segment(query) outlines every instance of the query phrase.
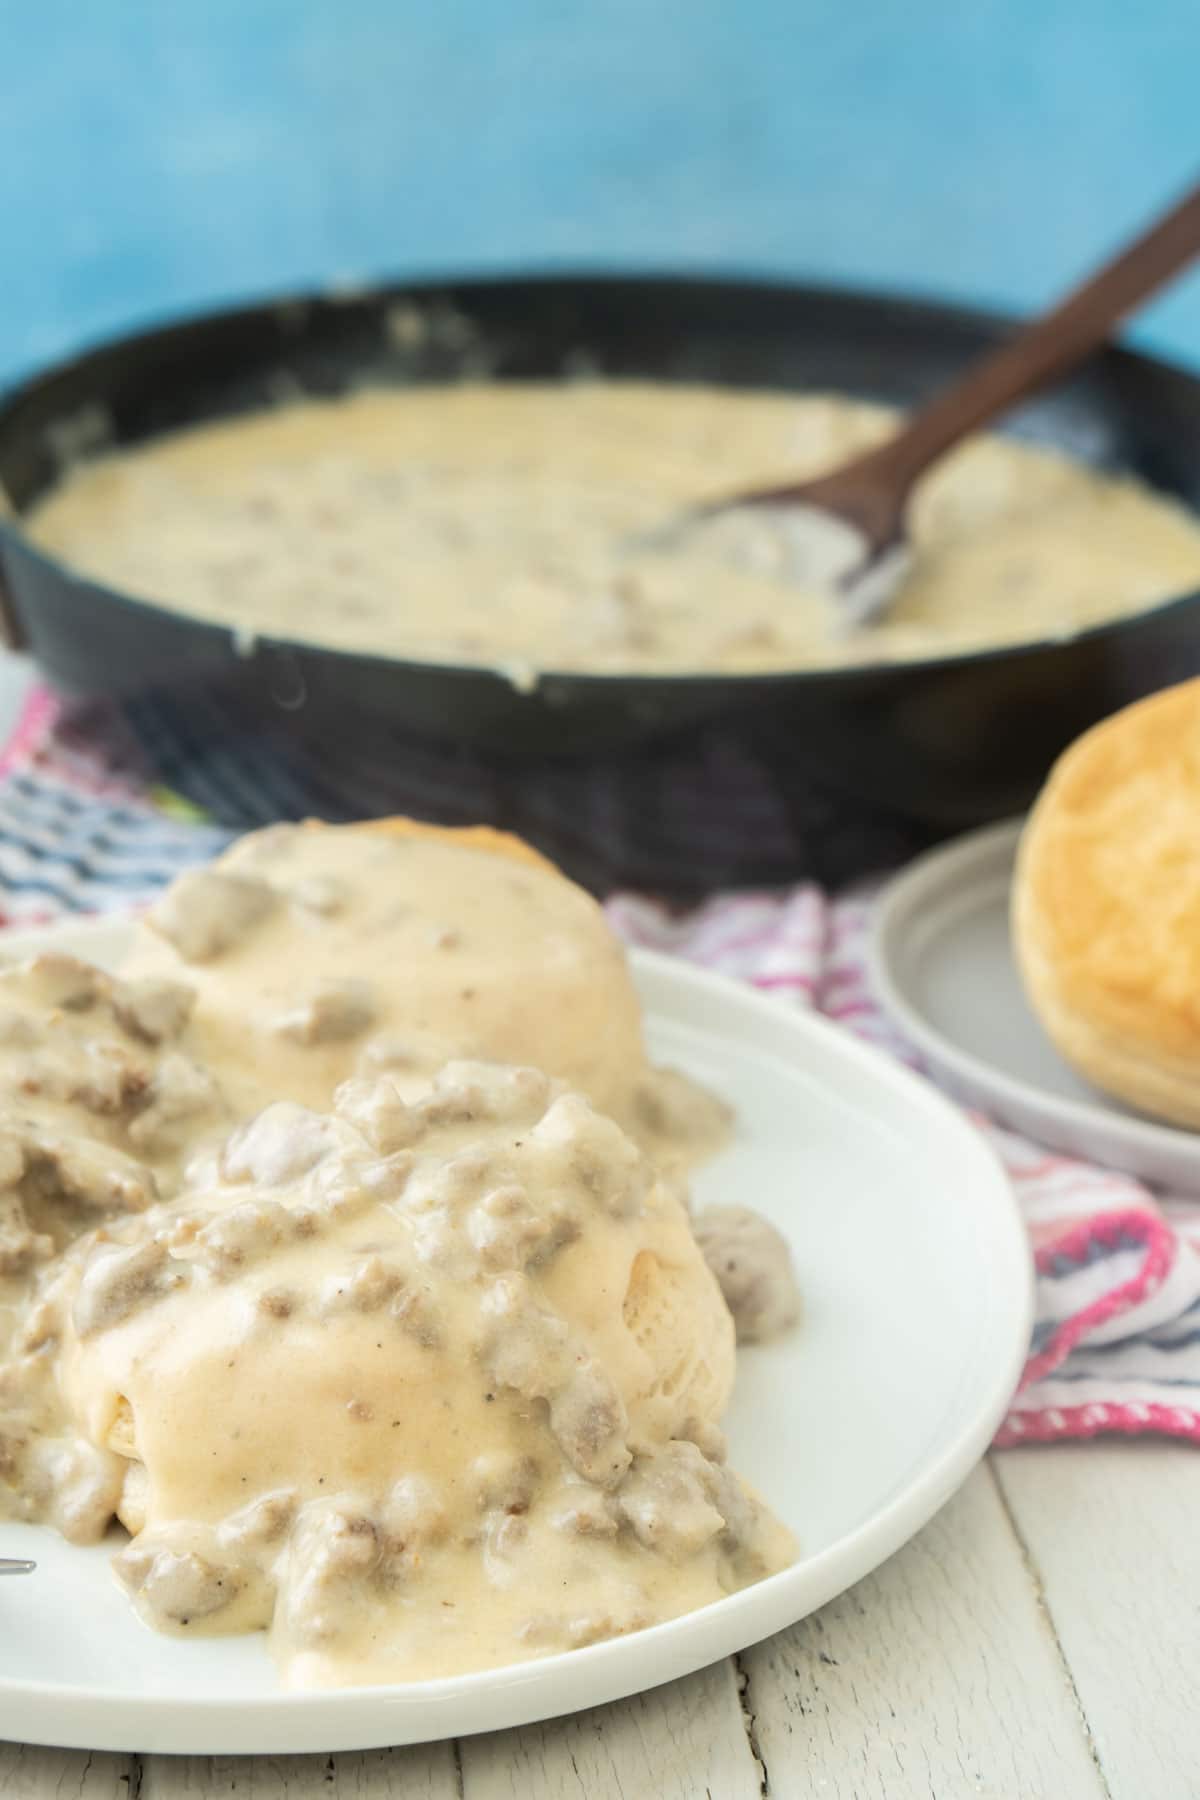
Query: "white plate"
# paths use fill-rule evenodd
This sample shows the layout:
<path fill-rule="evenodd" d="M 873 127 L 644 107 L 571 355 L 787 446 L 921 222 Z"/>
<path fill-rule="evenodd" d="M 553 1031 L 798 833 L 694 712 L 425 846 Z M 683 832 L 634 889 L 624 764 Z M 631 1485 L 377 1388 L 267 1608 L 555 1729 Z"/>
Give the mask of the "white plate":
<path fill-rule="evenodd" d="M 989 1443 L 1019 1377 L 1032 1322 L 1028 1247 L 1004 1175 L 980 1136 L 930 1087 L 827 1023 L 666 958 L 641 953 L 633 958 L 655 1055 L 685 1067 L 728 1097 L 739 1113 L 737 1142 L 700 1176 L 698 1200 L 737 1199 L 763 1209 L 789 1236 L 807 1300 L 803 1326 L 779 1344 L 743 1352 L 729 1424 L 733 1458 L 799 1535 L 803 1557 L 793 1568 L 697 1612 L 623 1639 L 511 1668 L 405 1686 L 284 1695 L 278 1690 L 262 1637 L 179 1641 L 156 1635 L 139 1622 L 108 1572 L 106 1548 L 72 1549 L 46 1529 L 0 1525 L 0 1553 L 38 1557 L 37 1573 L 0 1583 L 0 1737 L 90 1748 L 212 1753 L 331 1751 L 407 1743 L 510 1726 L 601 1703 L 683 1675 L 784 1627 L 832 1598 L 908 1540 L 958 1486 Z M 50 941 L 111 966 L 121 958 L 127 927 L 104 921 L 5 941 L 14 952 Z"/>
<path fill-rule="evenodd" d="M 1095 1090 L 1064 1062 L 1042 1030 L 1025 997 L 1012 954 L 1009 925 L 1009 900 L 1020 820 L 976 832 L 919 859 L 887 888 L 876 913 L 869 952 L 872 983 L 882 1005 L 950 1092 L 1047 1146 L 1119 1170 L 1181 1193 L 1200 1194 L 1200 1135 L 1148 1120 Z"/>

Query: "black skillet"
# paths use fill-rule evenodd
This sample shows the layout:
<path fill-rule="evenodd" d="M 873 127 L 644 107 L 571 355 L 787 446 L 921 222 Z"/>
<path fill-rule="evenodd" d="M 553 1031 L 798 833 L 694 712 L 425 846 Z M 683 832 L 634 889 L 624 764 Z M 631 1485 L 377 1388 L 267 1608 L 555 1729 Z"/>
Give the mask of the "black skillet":
<path fill-rule="evenodd" d="M 98 588 L 36 551 L 16 522 L 0 525 L 0 579 L 10 640 L 31 651 L 51 679 L 75 696 L 114 701 L 160 777 L 225 822 L 240 826 L 312 812 L 336 819 L 401 809 L 451 822 L 483 817 L 526 833 L 597 889 L 625 882 L 685 895 L 720 884 L 848 878 L 882 866 L 943 835 L 1020 810 L 1031 798 L 1057 752 L 1081 729 L 1129 699 L 1200 670 L 1200 595 L 1183 596 L 1135 618 L 1074 636 L 1010 649 L 912 664 L 763 676 L 589 676 L 549 673 L 528 693 L 492 671 L 348 654 L 273 639 L 238 645 L 231 632 Z M 108 344 L 34 378 L 0 401 L 0 481 L 19 515 L 53 484 L 66 458 L 278 400 L 283 392 L 333 393 L 367 382 L 435 382 L 482 376 L 511 380 L 593 374 L 803 390 L 816 388 L 909 404 L 919 401 L 1012 327 L 1005 320 L 921 301 L 763 282 L 647 277 L 552 276 L 389 287 L 353 296 L 297 297 L 184 322 Z M 1114 348 L 1020 414 L 1016 429 L 1106 467 L 1129 470 L 1200 507 L 1200 379 L 1161 362 Z"/>

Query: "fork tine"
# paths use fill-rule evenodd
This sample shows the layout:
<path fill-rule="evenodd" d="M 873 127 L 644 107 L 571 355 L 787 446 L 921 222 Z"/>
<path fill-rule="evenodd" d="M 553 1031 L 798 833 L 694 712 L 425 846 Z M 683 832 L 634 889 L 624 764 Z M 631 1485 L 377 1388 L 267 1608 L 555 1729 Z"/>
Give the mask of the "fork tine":
<path fill-rule="evenodd" d="M 0 1558 L 0 1576 L 7 1575 L 27 1574 L 33 1572 L 36 1568 L 36 1562 L 26 1559 L 20 1559 Z"/>

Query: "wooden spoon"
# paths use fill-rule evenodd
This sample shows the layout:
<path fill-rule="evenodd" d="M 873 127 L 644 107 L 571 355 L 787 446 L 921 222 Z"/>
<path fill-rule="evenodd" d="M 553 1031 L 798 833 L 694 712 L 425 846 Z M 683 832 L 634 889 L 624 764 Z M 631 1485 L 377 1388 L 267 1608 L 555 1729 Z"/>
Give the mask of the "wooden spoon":
<path fill-rule="evenodd" d="M 1104 342 L 1111 327 L 1200 254 L 1200 184 L 1055 307 L 1029 324 L 916 413 L 891 439 L 820 478 L 745 492 L 699 506 L 685 516 L 694 523 L 739 509 L 777 509 L 786 527 L 794 575 L 832 588 L 849 622 L 861 625 L 877 618 L 888 608 L 909 559 L 905 520 L 908 499 L 916 481 L 963 438 L 1068 371 Z"/>

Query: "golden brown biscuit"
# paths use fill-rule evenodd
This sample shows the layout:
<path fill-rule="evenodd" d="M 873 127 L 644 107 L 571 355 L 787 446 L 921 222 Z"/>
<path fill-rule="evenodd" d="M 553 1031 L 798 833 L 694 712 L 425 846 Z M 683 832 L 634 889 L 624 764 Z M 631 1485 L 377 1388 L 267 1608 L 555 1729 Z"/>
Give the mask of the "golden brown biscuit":
<path fill-rule="evenodd" d="M 518 835 L 485 825 L 457 826 L 440 826 L 400 815 L 357 822 L 348 829 L 386 834 L 394 838 L 434 839 L 517 861 L 542 869 L 565 880 L 555 864 Z M 308 830 L 329 829 L 324 821 L 310 819 L 303 822 Z"/>
<path fill-rule="evenodd" d="M 1085 734 L 1059 758 L 1021 838 L 1013 894 L 1013 938 L 1025 989 L 1047 1032 L 1064 1057 L 1097 1086 L 1136 1108 L 1179 1125 L 1200 1126 L 1200 680 L 1192 680 L 1128 707 Z"/>

